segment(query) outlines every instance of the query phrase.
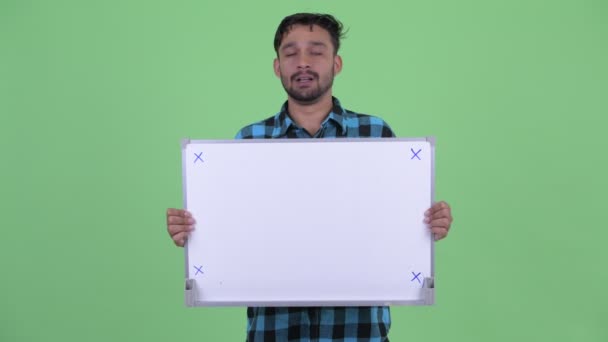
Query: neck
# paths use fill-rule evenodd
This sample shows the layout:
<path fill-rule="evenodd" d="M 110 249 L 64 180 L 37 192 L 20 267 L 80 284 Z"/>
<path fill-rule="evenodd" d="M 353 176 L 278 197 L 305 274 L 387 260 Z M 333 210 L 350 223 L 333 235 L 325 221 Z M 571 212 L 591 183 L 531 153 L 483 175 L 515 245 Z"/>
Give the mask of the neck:
<path fill-rule="evenodd" d="M 333 105 L 331 92 L 328 92 L 314 102 L 309 102 L 303 103 L 297 101 L 288 96 L 288 107 L 290 116 L 298 125 L 306 130 L 309 134 L 314 135 L 321 128 L 321 124 L 326 117 L 331 112 Z"/>

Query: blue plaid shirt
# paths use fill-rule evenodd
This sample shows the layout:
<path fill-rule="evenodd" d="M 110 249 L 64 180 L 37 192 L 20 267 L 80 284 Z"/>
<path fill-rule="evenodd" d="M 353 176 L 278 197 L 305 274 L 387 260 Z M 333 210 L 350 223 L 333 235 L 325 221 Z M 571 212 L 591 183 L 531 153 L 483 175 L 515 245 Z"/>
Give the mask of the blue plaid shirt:
<path fill-rule="evenodd" d="M 388 342 L 388 332 L 391 324 L 389 307 L 248 307 L 247 312 L 248 321 L 247 328 L 247 341 L 252 342 L 289 341 L 350 342 Z M 274 116 L 242 128 L 236 135 L 236 139 L 310 138 L 328 138 L 391 137 L 395 136 L 388 124 L 378 117 L 355 113 L 343 108 L 337 99 L 333 97 L 333 108 L 316 133 L 312 136 L 292 120 L 288 114 L 287 102 L 282 106 L 281 111 Z"/>

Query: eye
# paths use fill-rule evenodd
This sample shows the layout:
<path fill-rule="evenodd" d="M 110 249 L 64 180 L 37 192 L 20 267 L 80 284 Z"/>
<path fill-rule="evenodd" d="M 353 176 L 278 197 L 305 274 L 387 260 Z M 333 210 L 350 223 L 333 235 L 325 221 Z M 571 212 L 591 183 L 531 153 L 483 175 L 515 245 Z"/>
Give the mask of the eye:
<path fill-rule="evenodd" d="M 318 56 L 319 56 L 323 54 L 323 53 L 318 51 L 314 51 L 310 53 L 313 55 Z"/>

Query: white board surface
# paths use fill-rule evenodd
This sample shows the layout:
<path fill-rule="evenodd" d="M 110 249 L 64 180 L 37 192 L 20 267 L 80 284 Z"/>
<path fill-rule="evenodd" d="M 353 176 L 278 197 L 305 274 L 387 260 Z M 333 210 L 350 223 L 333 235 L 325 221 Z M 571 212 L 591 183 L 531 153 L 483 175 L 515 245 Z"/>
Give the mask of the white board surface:
<path fill-rule="evenodd" d="M 424 139 L 384 138 L 380 139 L 240 140 L 221 141 L 187 140 L 183 145 L 184 207 L 192 213 L 197 223 L 186 244 L 187 303 L 196 306 L 233 305 L 238 306 L 311 306 L 425 304 L 424 278 L 433 278 L 433 243 L 430 231 L 424 222 L 424 212 L 432 205 L 433 189 L 434 145 Z"/>

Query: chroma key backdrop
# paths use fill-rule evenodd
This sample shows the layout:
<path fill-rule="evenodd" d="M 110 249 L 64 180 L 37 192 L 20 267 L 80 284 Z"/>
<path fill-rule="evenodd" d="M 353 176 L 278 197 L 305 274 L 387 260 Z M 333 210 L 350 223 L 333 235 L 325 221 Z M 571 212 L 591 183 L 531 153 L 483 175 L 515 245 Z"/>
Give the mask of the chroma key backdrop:
<path fill-rule="evenodd" d="M 241 127 L 275 114 L 287 96 L 272 70 L 274 33 L 282 17 L 298 12 L 327 12 L 335 15 L 349 29 L 340 50 L 345 66 L 334 82 L 334 93 L 347 109 L 383 117 L 400 137 L 436 136 L 436 198 L 451 204 L 454 218 L 450 236 L 436 244 L 436 305 L 428 307 L 392 307 L 391 341 L 608 341 L 608 315 L 606 230 L 608 77 L 608 2 L 599 0 L 331 1 L 159 1 L 0 0 L 0 341 L 244 341 L 246 325 L 246 308 L 186 308 L 184 304 L 184 251 L 173 245 L 166 231 L 165 209 L 182 206 L 181 139 L 232 139 Z"/>

